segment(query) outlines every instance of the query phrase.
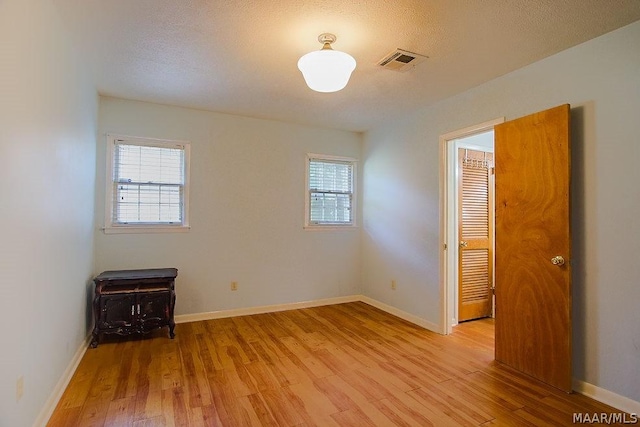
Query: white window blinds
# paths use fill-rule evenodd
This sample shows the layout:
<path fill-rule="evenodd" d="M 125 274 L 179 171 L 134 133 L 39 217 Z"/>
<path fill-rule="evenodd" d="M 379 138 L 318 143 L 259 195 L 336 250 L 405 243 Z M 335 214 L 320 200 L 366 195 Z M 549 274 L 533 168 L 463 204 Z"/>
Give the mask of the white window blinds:
<path fill-rule="evenodd" d="M 185 146 L 175 145 L 158 146 L 152 145 L 140 145 L 130 141 L 116 140 L 114 144 L 113 161 L 113 202 L 112 223 L 117 224 L 182 224 L 184 219 L 185 167 Z"/>
<path fill-rule="evenodd" d="M 309 188 L 309 223 L 317 225 L 353 225 L 353 173 L 354 167 L 353 162 L 313 158 L 309 158 L 309 174 L 308 178 Z"/>

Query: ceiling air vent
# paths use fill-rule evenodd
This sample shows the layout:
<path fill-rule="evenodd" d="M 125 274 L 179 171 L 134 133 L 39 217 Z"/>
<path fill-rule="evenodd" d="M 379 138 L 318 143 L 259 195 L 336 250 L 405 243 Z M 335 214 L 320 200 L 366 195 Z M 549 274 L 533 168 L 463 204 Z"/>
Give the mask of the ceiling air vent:
<path fill-rule="evenodd" d="M 402 72 L 405 72 L 414 68 L 414 67 L 429 57 L 400 49 L 396 49 L 395 51 L 386 56 L 380 61 L 379 60 L 378 65 L 386 69 Z"/>

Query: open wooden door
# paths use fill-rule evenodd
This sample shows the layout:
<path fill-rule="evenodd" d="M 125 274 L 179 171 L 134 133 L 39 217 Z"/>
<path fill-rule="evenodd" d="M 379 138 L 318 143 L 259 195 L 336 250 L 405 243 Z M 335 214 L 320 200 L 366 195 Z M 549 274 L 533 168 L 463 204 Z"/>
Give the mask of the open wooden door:
<path fill-rule="evenodd" d="M 495 126 L 496 238 L 495 285 L 496 299 L 495 355 L 497 360 L 569 393 L 572 389 L 571 316 L 570 171 L 569 104 L 554 108 Z"/>
<path fill-rule="evenodd" d="M 458 174 L 459 178 L 458 199 L 458 234 L 460 238 L 458 264 L 458 322 L 491 316 L 493 307 L 493 294 L 492 290 L 493 270 L 493 181 L 492 177 L 493 167 L 493 153 L 462 148 L 458 148 Z"/>

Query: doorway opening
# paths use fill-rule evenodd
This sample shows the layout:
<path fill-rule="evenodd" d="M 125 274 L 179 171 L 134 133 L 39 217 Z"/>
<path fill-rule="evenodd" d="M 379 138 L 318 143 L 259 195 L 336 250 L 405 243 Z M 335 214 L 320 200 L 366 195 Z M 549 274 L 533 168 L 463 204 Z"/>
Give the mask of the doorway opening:
<path fill-rule="evenodd" d="M 463 320 L 491 316 L 494 310 L 493 293 L 489 291 L 493 281 L 493 215 L 494 207 L 488 191 L 494 180 L 489 174 L 493 156 L 493 127 L 504 122 L 504 117 L 440 136 L 441 164 L 441 239 L 443 246 L 441 261 L 441 322 L 443 334 L 450 334 L 453 327 Z M 468 213 L 473 211 L 473 204 L 490 204 L 486 210 L 487 217 L 477 222 L 478 218 L 470 218 Z M 463 163 L 468 165 L 467 171 L 470 175 L 463 189 Z M 484 221 L 486 239 L 477 239 L 482 230 L 475 226 Z M 486 187 L 487 194 L 475 193 L 479 184 Z M 462 215 L 462 206 L 465 205 L 466 216 Z M 485 200 L 471 200 L 477 196 L 481 199 L 486 196 Z M 463 193 L 467 197 L 466 202 L 462 200 Z M 464 217 L 467 225 L 463 231 Z"/>
<path fill-rule="evenodd" d="M 571 234 L 570 185 L 571 171 L 570 106 L 566 104 L 505 122 L 498 120 L 441 136 L 441 191 L 440 195 L 441 217 L 441 271 L 442 333 L 449 334 L 455 321 L 454 293 L 455 261 L 460 237 L 456 235 L 453 213 L 455 206 L 448 196 L 455 182 L 454 169 L 450 167 L 456 140 L 491 130 L 495 131 L 495 264 L 496 297 L 495 336 L 495 360 L 569 393 L 572 387 L 571 310 Z"/>

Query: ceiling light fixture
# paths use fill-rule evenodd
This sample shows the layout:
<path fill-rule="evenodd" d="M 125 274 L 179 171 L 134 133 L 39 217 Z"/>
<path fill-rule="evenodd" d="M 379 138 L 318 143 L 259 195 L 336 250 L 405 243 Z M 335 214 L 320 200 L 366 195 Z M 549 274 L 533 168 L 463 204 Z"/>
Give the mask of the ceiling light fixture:
<path fill-rule="evenodd" d="M 347 84 L 352 73 L 356 66 L 356 60 L 350 55 L 340 51 L 333 50 L 331 46 L 336 40 L 336 36 L 328 33 L 324 33 L 318 36 L 318 41 L 324 45 L 320 51 L 314 51 L 302 56 L 298 62 L 298 67 L 302 73 L 306 83 L 312 90 L 320 92 L 335 92 L 344 88 Z"/>

